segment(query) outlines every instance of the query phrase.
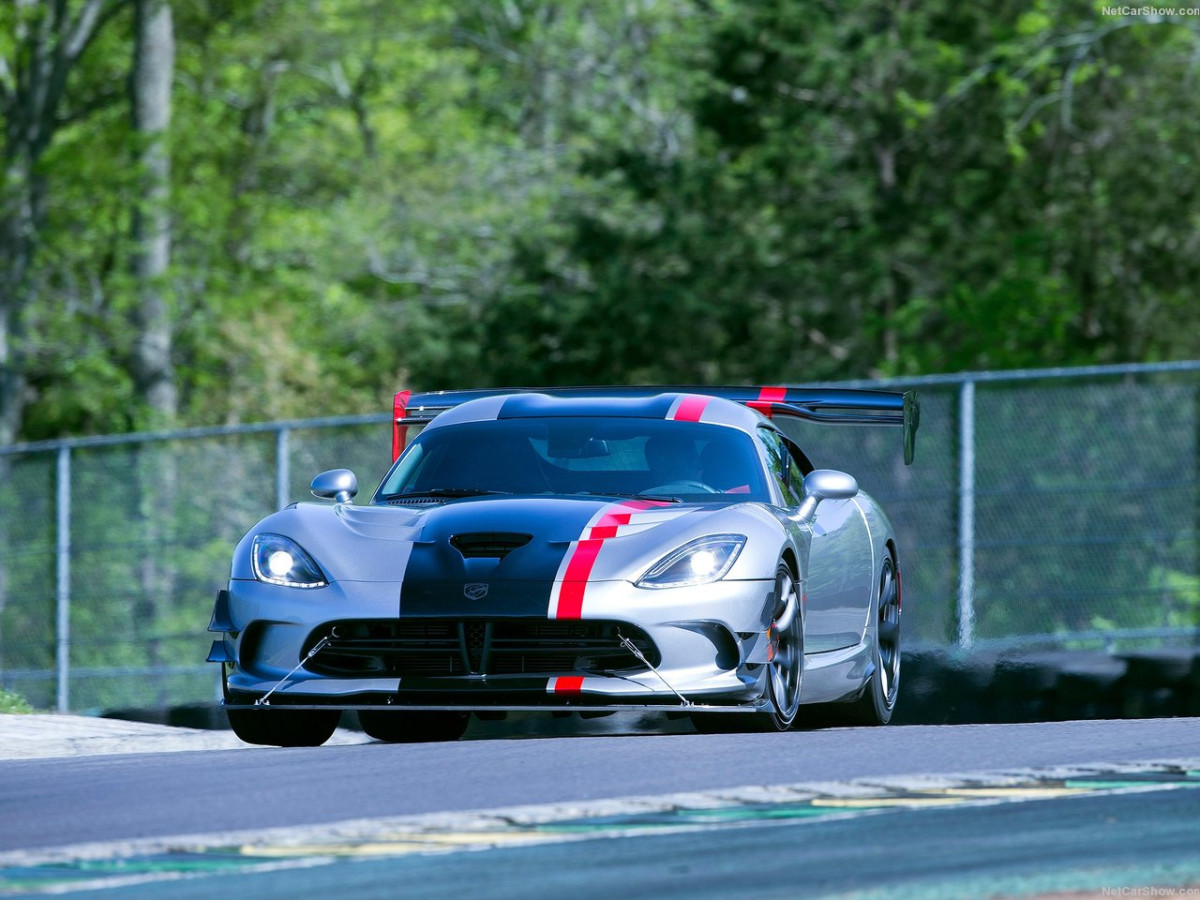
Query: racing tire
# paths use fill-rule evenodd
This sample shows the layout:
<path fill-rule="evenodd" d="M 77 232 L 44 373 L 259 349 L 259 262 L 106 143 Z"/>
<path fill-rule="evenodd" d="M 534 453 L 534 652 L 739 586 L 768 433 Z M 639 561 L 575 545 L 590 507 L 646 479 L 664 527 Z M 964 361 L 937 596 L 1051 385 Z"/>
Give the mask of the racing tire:
<path fill-rule="evenodd" d="M 318 746 L 325 743 L 332 735 L 339 723 L 341 714 L 339 710 L 264 709 L 227 709 L 226 713 L 231 727 L 237 737 L 244 742 L 258 745 L 288 747 Z"/>
<path fill-rule="evenodd" d="M 833 704 L 822 707 L 814 718 L 813 726 L 880 726 L 890 723 L 895 707 L 899 691 L 901 658 L 900 647 L 900 619 L 901 605 L 900 590 L 895 563 L 890 555 L 885 558 L 881 571 L 876 609 L 877 625 L 872 655 L 873 671 L 870 679 L 857 699 L 849 703 Z"/>
<path fill-rule="evenodd" d="M 462 737 L 468 725 L 469 713 L 460 712 L 375 710 L 359 710 L 358 715 L 361 728 L 369 736 L 377 740 L 390 743 L 414 743 L 455 741 Z"/>
<path fill-rule="evenodd" d="M 693 725 L 702 733 L 743 732 L 779 732 L 788 730 L 796 720 L 800 704 L 804 665 L 804 623 L 802 603 L 798 585 L 790 567 L 781 561 L 777 569 L 775 581 L 775 607 L 769 631 L 770 639 L 764 695 L 766 710 L 754 713 L 692 714 Z"/>

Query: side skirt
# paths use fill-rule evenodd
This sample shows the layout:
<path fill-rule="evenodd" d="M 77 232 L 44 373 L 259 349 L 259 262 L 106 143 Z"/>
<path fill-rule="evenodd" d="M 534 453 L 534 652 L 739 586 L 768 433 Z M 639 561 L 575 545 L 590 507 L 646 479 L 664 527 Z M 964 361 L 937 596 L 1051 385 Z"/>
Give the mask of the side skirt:
<path fill-rule="evenodd" d="M 853 647 L 806 655 L 802 687 L 801 704 L 830 703 L 852 699 L 857 696 L 868 682 L 874 670 L 872 647 L 868 640 Z"/>

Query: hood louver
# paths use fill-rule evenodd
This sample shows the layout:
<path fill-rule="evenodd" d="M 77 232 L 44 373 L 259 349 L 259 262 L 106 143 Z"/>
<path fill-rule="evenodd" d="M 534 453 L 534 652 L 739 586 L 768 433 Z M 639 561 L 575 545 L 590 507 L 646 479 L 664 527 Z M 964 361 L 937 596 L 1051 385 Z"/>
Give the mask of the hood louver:
<path fill-rule="evenodd" d="M 502 559 L 514 550 L 523 546 L 531 540 L 531 535 L 523 533 L 491 532 L 478 532 L 453 535 L 450 539 L 450 543 L 465 559 L 480 558 L 489 558 Z"/>

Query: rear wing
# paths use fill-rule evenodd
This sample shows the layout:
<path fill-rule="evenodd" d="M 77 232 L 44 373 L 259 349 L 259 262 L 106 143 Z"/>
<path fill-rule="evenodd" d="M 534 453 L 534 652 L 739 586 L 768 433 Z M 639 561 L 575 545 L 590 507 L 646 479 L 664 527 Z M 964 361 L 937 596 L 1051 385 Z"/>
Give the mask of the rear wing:
<path fill-rule="evenodd" d="M 769 417 L 789 416 L 820 423 L 852 425 L 897 425 L 903 428 L 904 461 L 911 466 L 915 452 L 915 438 L 920 418 L 920 407 L 915 392 L 896 392 L 854 389 L 732 386 L 654 386 L 633 386 L 520 388 L 444 391 L 413 394 L 405 390 L 395 394 L 393 416 L 393 460 L 404 450 L 407 426 L 426 424 L 439 414 L 469 400 L 500 395 L 535 392 L 557 397 L 640 397 L 668 393 L 698 394 L 726 399 L 742 404 Z"/>

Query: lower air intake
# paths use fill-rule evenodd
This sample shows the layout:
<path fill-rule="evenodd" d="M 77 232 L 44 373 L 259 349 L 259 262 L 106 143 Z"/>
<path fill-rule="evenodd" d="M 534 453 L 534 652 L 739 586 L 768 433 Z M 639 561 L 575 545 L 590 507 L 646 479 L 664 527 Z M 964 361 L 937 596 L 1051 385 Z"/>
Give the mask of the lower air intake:
<path fill-rule="evenodd" d="M 556 621 L 536 619 L 416 619 L 360 620 L 329 623 L 314 630 L 303 648 L 306 654 L 324 635 L 334 635 L 328 645 L 304 665 L 310 672 L 336 677 L 448 677 L 472 675 L 561 675 L 615 672 L 625 674 L 647 670 L 643 662 L 619 641 L 618 632 L 630 640 L 654 667 L 660 663 L 660 653 L 644 631 L 627 623 L 611 621 Z"/>

